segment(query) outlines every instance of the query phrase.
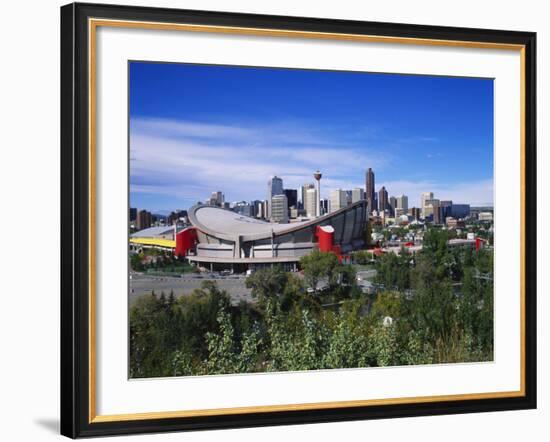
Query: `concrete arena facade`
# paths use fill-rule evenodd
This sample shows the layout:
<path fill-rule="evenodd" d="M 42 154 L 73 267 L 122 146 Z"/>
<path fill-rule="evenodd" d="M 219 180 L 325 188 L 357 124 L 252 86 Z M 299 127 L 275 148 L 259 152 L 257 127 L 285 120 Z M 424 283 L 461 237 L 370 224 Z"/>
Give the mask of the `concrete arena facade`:
<path fill-rule="evenodd" d="M 254 218 L 240 215 L 230 210 L 208 205 L 197 205 L 189 209 L 188 216 L 197 234 L 197 242 L 193 252 L 186 255 L 191 262 L 210 264 L 245 264 L 248 268 L 251 264 L 296 263 L 303 256 L 319 248 L 319 236 L 328 234 L 330 237 L 331 249 L 338 254 L 343 254 L 365 247 L 365 229 L 367 220 L 366 201 L 360 201 L 350 206 L 320 217 L 307 221 L 283 224 L 271 223 Z M 323 239 L 323 248 L 327 249 L 327 240 Z M 331 226 L 332 228 L 319 229 L 324 226 Z"/>

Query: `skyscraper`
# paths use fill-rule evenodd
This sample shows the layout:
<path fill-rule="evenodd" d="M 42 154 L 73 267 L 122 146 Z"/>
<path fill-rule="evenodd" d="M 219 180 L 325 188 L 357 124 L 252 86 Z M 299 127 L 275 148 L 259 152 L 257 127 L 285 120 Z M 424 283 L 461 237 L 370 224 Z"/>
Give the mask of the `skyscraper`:
<path fill-rule="evenodd" d="M 354 203 L 358 202 L 364 199 L 363 193 L 364 195 L 364 193 L 362 188 L 355 188 L 351 191 L 352 195 L 351 198 L 351 202 Z"/>
<path fill-rule="evenodd" d="M 137 214 L 137 230 L 142 230 L 151 227 L 152 223 L 152 214 L 149 212 L 145 210 L 140 210 Z"/>
<path fill-rule="evenodd" d="M 375 197 L 375 176 L 373 170 L 369 167 L 366 173 L 366 197 L 367 203 L 368 213 L 371 213 L 375 208 L 375 203 L 374 205 Z"/>
<path fill-rule="evenodd" d="M 384 211 L 389 209 L 388 194 L 388 193 L 384 186 L 381 186 L 383 187 L 379 190 L 378 197 L 378 211 L 380 212 L 384 212 Z"/>
<path fill-rule="evenodd" d="M 268 211 L 270 217 L 271 215 L 271 208 L 272 196 L 279 195 L 283 194 L 283 180 L 277 176 L 273 176 L 268 182 L 267 201 L 269 202 L 269 206 Z"/>
<path fill-rule="evenodd" d="M 413 219 L 417 220 L 420 218 L 420 214 L 421 212 L 420 208 L 413 207 L 408 210 L 408 215 L 412 216 L 413 218 Z"/>
<path fill-rule="evenodd" d="M 389 206 L 390 214 L 393 216 L 395 216 L 395 210 L 397 207 L 397 201 L 396 197 L 392 196 L 389 199 Z"/>
<path fill-rule="evenodd" d="M 270 201 L 273 196 L 283 194 L 283 182 L 282 178 L 275 176 L 274 176 L 269 180 L 268 185 L 268 196 Z"/>
<path fill-rule="evenodd" d="M 321 215 L 325 215 L 329 213 L 329 200 L 325 198 L 326 199 L 321 199 L 320 204 L 321 202 Z"/>
<path fill-rule="evenodd" d="M 177 224 L 185 218 L 187 217 L 187 210 L 175 210 L 177 211 L 172 211 L 168 216 L 166 220 L 166 224 L 168 225 L 172 225 Z"/>
<path fill-rule="evenodd" d="M 220 207 L 223 207 L 224 203 L 224 196 L 222 192 L 220 191 L 216 191 L 211 193 L 211 196 L 207 201 L 208 204 Z"/>
<path fill-rule="evenodd" d="M 466 218 L 470 216 L 470 205 L 468 204 L 452 204 L 451 209 L 451 216 L 458 219 L 462 219 Z"/>
<path fill-rule="evenodd" d="M 424 201 L 423 216 L 426 220 L 427 219 L 431 217 L 433 222 L 439 223 L 439 215 L 440 203 L 439 199 L 438 199 L 432 198 L 434 199 L 427 199 Z M 436 222 L 436 216 L 438 221 Z"/>
<path fill-rule="evenodd" d="M 309 189 L 313 189 L 315 188 L 314 184 L 309 183 L 302 186 L 301 187 L 301 207 L 303 211 L 307 214 L 307 192 Z"/>
<path fill-rule="evenodd" d="M 408 210 L 408 198 L 406 195 L 402 194 L 396 198 L 396 208 L 403 209 L 405 214 Z"/>
<path fill-rule="evenodd" d="M 317 201 L 318 203 L 317 190 L 313 187 L 306 189 L 305 196 L 305 201 L 304 206 L 306 213 L 307 217 L 313 218 L 316 217 L 317 211 Z"/>
<path fill-rule="evenodd" d="M 433 220 L 434 224 L 442 224 L 444 223 L 444 219 L 442 216 L 442 208 L 440 204 L 440 201 L 436 199 L 432 199 L 431 202 L 433 216 Z"/>
<path fill-rule="evenodd" d="M 426 202 L 427 200 L 431 200 L 435 197 L 434 196 L 433 192 L 424 192 L 421 194 L 420 203 L 420 208 L 422 212 L 422 217 L 425 217 L 425 210 Z"/>
<path fill-rule="evenodd" d="M 268 214 L 268 210 L 270 205 L 270 201 L 266 200 L 263 200 L 262 203 L 262 209 L 261 207 L 262 213 L 262 218 L 267 220 L 269 218 Z"/>
<path fill-rule="evenodd" d="M 407 215 L 408 211 L 408 198 L 406 195 L 402 194 L 396 198 L 395 216 Z"/>
<path fill-rule="evenodd" d="M 242 201 L 234 203 L 233 211 L 241 215 L 250 217 L 254 216 L 253 213 L 253 206 L 248 203 L 249 202 L 243 201 Z"/>
<path fill-rule="evenodd" d="M 330 212 L 334 212 L 348 206 L 348 200 L 346 191 L 341 189 L 337 189 L 330 192 Z"/>
<path fill-rule="evenodd" d="M 259 200 L 255 200 L 251 203 L 254 207 L 254 216 L 257 218 L 264 218 L 263 209 L 263 202 Z"/>
<path fill-rule="evenodd" d="M 286 195 L 282 194 L 278 194 L 273 196 L 271 200 L 271 218 L 272 222 L 281 223 L 288 223 L 289 218 L 288 207 L 288 203 Z"/>
<path fill-rule="evenodd" d="M 346 198 L 346 206 L 347 206 L 351 205 L 352 199 L 352 190 L 345 190 Z"/>
<path fill-rule="evenodd" d="M 298 201 L 297 200 L 297 193 L 298 193 L 296 189 L 284 189 L 284 194 L 286 195 L 289 209 L 293 207 L 297 208 Z"/>
<path fill-rule="evenodd" d="M 440 203 L 441 213 L 441 217 L 442 223 L 444 223 L 446 219 L 446 218 L 451 216 L 453 202 L 450 200 L 441 200 Z"/>

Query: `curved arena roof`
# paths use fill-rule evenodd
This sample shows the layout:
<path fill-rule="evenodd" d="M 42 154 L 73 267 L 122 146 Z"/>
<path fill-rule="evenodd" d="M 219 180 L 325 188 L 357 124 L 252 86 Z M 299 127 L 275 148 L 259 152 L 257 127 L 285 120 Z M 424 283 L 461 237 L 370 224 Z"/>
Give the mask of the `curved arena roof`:
<path fill-rule="evenodd" d="M 197 205 L 190 208 L 188 212 L 188 216 L 191 223 L 201 231 L 212 236 L 228 240 L 232 240 L 237 236 L 242 236 L 242 239 L 246 241 L 268 238 L 272 235 L 277 236 L 288 234 L 307 227 L 329 223 L 331 218 L 360 205 L 365 205 L 364 201 L 360 201 L 350 206 L 310 220 L 306 221 L 282 224 L 263 221 L 258 219 L 238 214 L 230 210 L 221 208 L 216 206 L 202 205 Z"/>

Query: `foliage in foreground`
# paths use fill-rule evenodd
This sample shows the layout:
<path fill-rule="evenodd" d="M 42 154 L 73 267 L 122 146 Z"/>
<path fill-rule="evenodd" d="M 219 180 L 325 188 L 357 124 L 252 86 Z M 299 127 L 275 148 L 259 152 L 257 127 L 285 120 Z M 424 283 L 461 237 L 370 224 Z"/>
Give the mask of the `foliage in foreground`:
<path fill-rule="evenodd" d="M 278 268 L 262 270 L 249 277 L 247 282 L 257 302 L 231 305 L 229 296 L 212 282 L 204 282 L 202 288 L 180 298 L 153 295 L 140 298 L 132 308 L 130 316 L 130 377 L 172 376 L 361 367 L 479 361 L 493 360 L 493 273 L 492 252 L 483 250 L 477 253 L 467 249 L 448 249 L 441 230 L 427 234 L 424 251 L 416 255 L 385 255 L 376 263 L 379 292 L 376 296 L 365 295 L 357 288 L 351 267 L 341 265 L 331 256 L 313 255 L 303 261 L 304 279 Z M 323 290 L 306 290 L 307 286 L 317 288 L 323 283 Z"/>

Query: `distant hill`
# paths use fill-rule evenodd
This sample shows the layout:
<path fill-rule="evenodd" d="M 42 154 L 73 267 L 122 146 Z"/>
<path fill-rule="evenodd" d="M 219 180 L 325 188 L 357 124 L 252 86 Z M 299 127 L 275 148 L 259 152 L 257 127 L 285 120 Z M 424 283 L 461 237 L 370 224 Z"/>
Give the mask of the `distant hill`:
<path fill-rule="evenodd" d="M 160 210 L 158 211 L 152 212 L 152 215 L 156 216 L 160 218 L 165 218 L 170 215 L 171 211 L 167 210 Z"/>

